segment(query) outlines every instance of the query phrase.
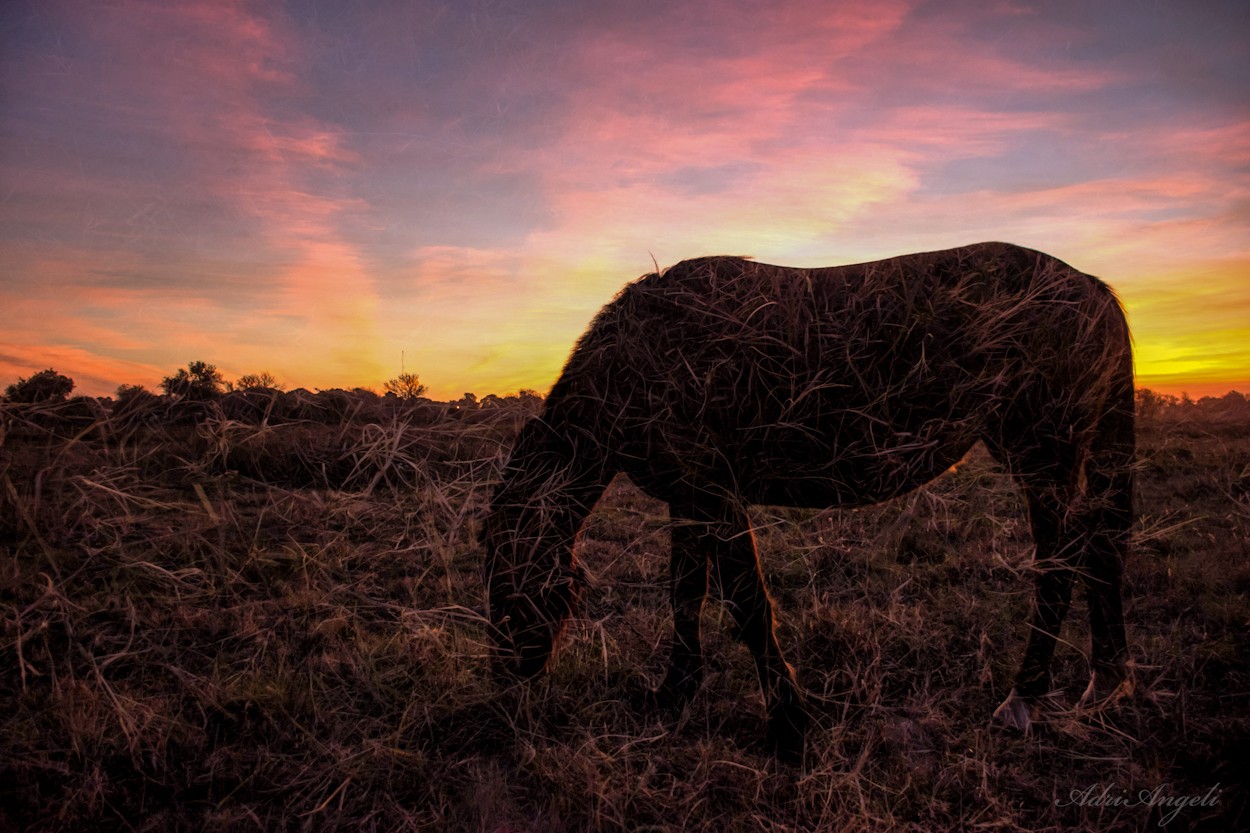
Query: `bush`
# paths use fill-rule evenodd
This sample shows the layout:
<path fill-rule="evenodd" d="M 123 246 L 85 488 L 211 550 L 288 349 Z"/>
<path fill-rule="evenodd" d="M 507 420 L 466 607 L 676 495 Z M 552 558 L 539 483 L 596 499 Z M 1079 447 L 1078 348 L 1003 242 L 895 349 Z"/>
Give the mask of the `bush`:
<path fill-rule="evenodd" d="M 225 379 L 215 366 L 202 361 L 193 361 L 185 368 L 179 369 L 177 373 L 162 380 L 161 386 L 168 396 L 191 401 L 207 401 L 219 398 L 225 389 Z"/>
<path fill-rule="evenodd" d="M 266 371 L 256 374 L 245 374 L 236 381 L 233 387 L 234 391 L 242 391 L 254 389 L 273 390 L 280 391 L 284 389 L 284 385 L 278 383 L 273 375 Z"/>
<path fill-rule="evenodd" d="M 255 424 L 276 419 L 281 420 L 285 415 L 285 410 L 282 406 L 283 398 L 282 392 L 276 388 L 260 387 L 251 387 L 227 393 L 220 402 L 224 416 L 228 419 Z"/>
<path fill-rule="evenodd" d="M 74 387 L 74 380 L 50 368 L 33 375 L 28 379 L 21 378 L 6 388 L 5 397 L 8 401 L 16 403 L 35 403 L 65 401 Z"/>

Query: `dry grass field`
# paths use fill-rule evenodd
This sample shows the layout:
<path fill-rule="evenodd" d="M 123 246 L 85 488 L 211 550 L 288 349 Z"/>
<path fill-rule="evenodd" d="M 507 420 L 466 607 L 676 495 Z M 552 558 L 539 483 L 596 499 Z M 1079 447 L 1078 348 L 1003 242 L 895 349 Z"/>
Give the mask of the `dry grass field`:
<path fill-rule="evenodd" d="M 578 545 L 590 582 L 549 675 L 527 686 L 501 687 L 491 679 L 478 530 L 483 508 L 524 413 L 425 411 L 420 419 L 251 422 L 207 406 L 197 420 L 144 420 L 5 404 L 0 418 L 0 830 L 282 830 L 625 831 L 1246 830 L 1250 735 L 1250 422 L 1171 410 L 1145 422 L 1139 435 L 1138 522 L 1125 588 L 1137 690 L 1117 711 L 1091 718 L 1067 712 L 1087 682 L 1087 622 L 1079 590 L 1056 660 L 1056 694 L 1045 724 L 1030 737 L 994 729 L 989 716 L 1007 692 L 1026 634 L 1032 547 L 1022 500 L 981 450 L 929 487 L 893 503 L 859 510 L 800 511 L 758 507 L 754 515 L 765 571 L 778 602 L 780 637 L 806 686 L 816 718 L 804 767 L 780 765 L 765 750 L 762 702 L 749 653 L 732 639 L 723 607 L 710 603 L 704 613 L 708 677 L 691 707 L 678 720 L 648 711 L 644 693 L 663 673 L 668 634 L 666 509 L 618 478 L 588 521 Z"/>

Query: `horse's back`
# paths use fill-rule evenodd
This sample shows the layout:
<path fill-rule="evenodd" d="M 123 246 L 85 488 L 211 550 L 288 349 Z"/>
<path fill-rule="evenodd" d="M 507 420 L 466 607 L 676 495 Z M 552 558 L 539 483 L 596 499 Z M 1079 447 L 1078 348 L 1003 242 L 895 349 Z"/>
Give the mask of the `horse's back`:
<path fill-rule="evenodd" d="M 565 375 L 611 371 L 637 380 L 651 391 L 664 386 L 711 395 L 719 382 L 739 394 L 744 384 L 767 398 L 796 398 L 804 391 L 837 389 L 849 406 L 951 385 L 1003 395 L 1008 387 L 1056 386 L 1109 364 L 1105 354 L 1113 357 L 1130 352 L 1127 326 L 1115 296 L 1102 282 L 1042 253 L 1004 243 L 988 243 L 839 267 L 800 269 L 723 256 L 688 260 L 628 285 L 599 315 L 571 358 Z"/>

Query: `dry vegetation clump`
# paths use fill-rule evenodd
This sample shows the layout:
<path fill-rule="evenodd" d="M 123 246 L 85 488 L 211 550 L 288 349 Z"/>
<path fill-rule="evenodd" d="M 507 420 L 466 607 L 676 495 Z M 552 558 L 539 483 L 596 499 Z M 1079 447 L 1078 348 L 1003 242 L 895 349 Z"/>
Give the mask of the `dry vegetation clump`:
<path fill-rule="evenodd" d="M 433 424 L 251 425 L 226 419 L 219 409 L 198 424 L 149 427 L 107 420 L 74 433 L 23 408 L 3 405 L 4 446 L 0 446 L 0 543 L 4 554 L 0 596 L 5 658 L 0 756 L 0 828 L 49 829 L 129 823 L 142 828 L 255 826 L 282 830 L 337 817 L 332 801 L 318 811 L 324 779 L 339 778 L 330 789 L 356 780 L 375 793 L 384 781 L 390 804 L 426 783 L 425 746 L 415 739 L 432 710 L 476 683 L 475 605 L 480 571 L 470 518 L 515 427 L 511 414 L 473 424 L 447 420 Z M 392 818 L 433 822 L 422 799 Z"/>
<path fill-rule="evenodd" d="M 708 676 L 690 708 L 677 720 L 649 711 L 643 693 L 661 676 L 671 614 L 664 582 L 672 524 L 662 506 L 618 478 L 590 518 L 579 545 L 589 584 L 549 677 L 527 686 L 501 686 L 491 679 L 477 521 L 524 415 L 500 409 L 406 421 L 255 424 L 214 412 L 196 426 L 104 416 L 89 425 L 42 421 L 21 405 L 0 405 L 0 830 L 243 830 L 658 831 L 1155 829 L 1169 807 L 1080 805 L 1073 792 L 1105 788 L 1115 797 L 1161 788 L 1170 796 L 1203 796 L 1216 787 L 1219 804 L 1180 809 L 1165 830 L 1246 828 L 1242 762 L 1247 738 L 1250 502 L 1236 489 L 1250 456 L 1246 430 L 1210 432 L 1148 424 L 1141 438 L 1140 521 L 1127 573 L 1128 620 L 1140 691 L 1103 723 L 1078 721 L 1060 711 L 1031 738 L 992 730 L 986 718 L 1011 681 L 1028 601 L 1031 544 L 1020 498 L 984 453 L 976 453 L 953 474 L 901 501 L 854 511 L 754 510 L 753 519 L 783 631 L 816 716 L 806 767 L 779 765 L 760 740 L 764 718 L 750 655 L 733 639 L 724 607 L 709 603 L 704 616 Z M 1070 704 L 1086 676 L 1084 617 L 1071 616 L 1056 662 L 1056 682 Z"/>

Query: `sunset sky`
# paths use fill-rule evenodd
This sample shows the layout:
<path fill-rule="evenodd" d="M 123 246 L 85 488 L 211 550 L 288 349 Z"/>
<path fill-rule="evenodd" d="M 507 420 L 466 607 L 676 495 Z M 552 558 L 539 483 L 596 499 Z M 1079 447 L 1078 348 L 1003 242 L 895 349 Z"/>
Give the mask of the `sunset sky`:
<path fill-rule="evenodd" d="M 436 399 L 548 387 L 592 314 L 630 279 L 685 258 L 722 252 L 797 266 L 832 265 L 996 239 L 1042 249 L 1110 282 L 1127 305 L 1137 344 L 1138 385 L 1173 394 L 1250 393 L 1250 2 L 1064 0 L 627 2 L 296 2 L 5 0 L 0 14 L 0 386 L 50 366 L 76 379 L 80 393 L 110 394 L 120 382 L 154 386 L 192 359 L 213 362 L 230 378 L 267 369 L 288 387 L 378 387 L 402 368 L 418 373 Z"/>

